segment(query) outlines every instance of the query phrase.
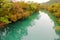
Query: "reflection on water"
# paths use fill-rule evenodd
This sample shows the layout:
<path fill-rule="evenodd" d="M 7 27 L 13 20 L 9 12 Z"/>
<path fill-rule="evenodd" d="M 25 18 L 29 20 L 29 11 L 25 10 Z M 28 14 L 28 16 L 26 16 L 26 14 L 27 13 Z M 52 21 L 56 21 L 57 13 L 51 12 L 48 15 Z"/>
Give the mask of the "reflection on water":
<path fill-rule="evenodd" d="M 56 33 L 59 37 L 56 39 L 54 40 L 60 40 L 60 31 L 55 30 Z"/>
<path fill-rule="evenodd" d="M 0 32 L 0 40 L 60 40 L 60 31 L 57 31 L 53 29 L 54 23 L 49 17 L 48 15 L 43 12 L 40 12 L 39 16 L 38 14 L 34 14 L 34 15 L 24 20 L 18 21 L 15 23 L 14 23 L 7 25 L 8 26 L 4 29 L 1 29 Z M 48 0 L 34 0 L 32 1 L 39 2 L 40 3 L 50 1 Z M 57 35 L 56 36 L 56 34 L 57 34 Z"/>
<path fill-rule="evenodd" d="M 18 21 L 15 23 L 14 23 L 7 25 L 7 26 L 4 30 L 0 30 L 0 40 L 21 40 L 21 39 L 23 35 L 27 35 L 28 34 L 27 30 L 28 32 L 27 28 L 32 26 L 32 22 L 36 19 L 38 19 L 38 13 L 34 14 L 32 14 L 34 15 L 24 20 Z"/>
<path fill-rule="evenodd" d="M 60 26 L 59 25 L 57 22 L 56 24 L 56 20 L 54 16 L 53 15 L 52 16 L 50 12 L 49 17 L 54 21 L 54 27 L 56 26 Z M 60 40 L 60 31 L 55 30 L 55 32 L 58 37 L 53 40 Z M 49 12 L 48 12 L 44 10 L 44 12 L 49 13 Z"/>
<path fill-rule="evenodd" d="M 34 20 L 33 24 L 34 22 L 35 24 L 36 25 L 31 25 L 34 27 L 29 27 L 28 30 L 28 35 L 23 37 L 23 39 L 21 40 L 54 40 L 58 38 L 58 36 L 56 34 L 54 28 L 53 30 L 54 23 L 49 17 L 46 13 L 42 12 L 40 12 L 41 14 L 40 13 L 41 18 L 40 16 L 38 20 Z"/>
<path fill-rule="evenodd" d="M 15 23 L 14 23 L 7 25 L 7 26 L 4 30 L 0 30 L 0 40 L 60 40 L 60 32 L 56 31 L 53 29 L 54 23 L 50 18 L 45 12 L 41 12 L 41 10 L 38 15 L 38 13 L 34 14 L 28 18 L 24 20 L 18 21 Z M 56 32 L 56 33 L 55 34 L 55 32 Z M 56 36 L 56 34 L 57 34 L 57 35 Z M 59 36 L 58 37 L 58 35 L 59 35 Z"/>

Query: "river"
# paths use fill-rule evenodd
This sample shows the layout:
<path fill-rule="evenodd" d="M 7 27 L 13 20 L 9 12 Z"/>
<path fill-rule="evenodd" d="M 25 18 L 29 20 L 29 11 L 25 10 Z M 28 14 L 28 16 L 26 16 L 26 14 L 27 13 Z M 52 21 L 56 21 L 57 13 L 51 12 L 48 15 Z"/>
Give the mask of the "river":
<path fill-rule="evenodd" d="M 0 40 L 60 40 L 60 32 L 57 31 L 53 29 L 54 25 L 54 22 L 45 12 L 39 11 L 39 13 L 35 13 L 28 18 L 23 20 L 20 20 L 14 23 L 7 25 L 7 27 L 3 30 L 0 31 Z"/>

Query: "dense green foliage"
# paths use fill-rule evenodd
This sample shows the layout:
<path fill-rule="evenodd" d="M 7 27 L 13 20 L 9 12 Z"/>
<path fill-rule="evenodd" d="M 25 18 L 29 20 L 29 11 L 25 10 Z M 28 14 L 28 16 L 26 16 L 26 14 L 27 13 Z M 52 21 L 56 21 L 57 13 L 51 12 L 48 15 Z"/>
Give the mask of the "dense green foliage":
<path fill-rule="evenodd" d="M 0 0 L 0 22 L 2 22 L 6 24 L 17 21 L 19 19 L 27 18 L 28 17 L 34 12 L 39 10 L 38 7 L 41 6 L 37 3 L 26 3 L 22 1 L 20 2 L 16 2 L 5 0 Z"/>

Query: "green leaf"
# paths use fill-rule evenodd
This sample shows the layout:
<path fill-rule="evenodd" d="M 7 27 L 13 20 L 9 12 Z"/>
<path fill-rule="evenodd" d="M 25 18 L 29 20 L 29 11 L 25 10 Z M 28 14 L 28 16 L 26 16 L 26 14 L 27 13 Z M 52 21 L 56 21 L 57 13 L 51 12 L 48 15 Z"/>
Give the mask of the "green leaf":
<path fill-rule="evenodd" d="M 9 21 L 7 17 L 0 17 L 0 21 L 1 21 L 7 24 L 9 23 Z"/>

